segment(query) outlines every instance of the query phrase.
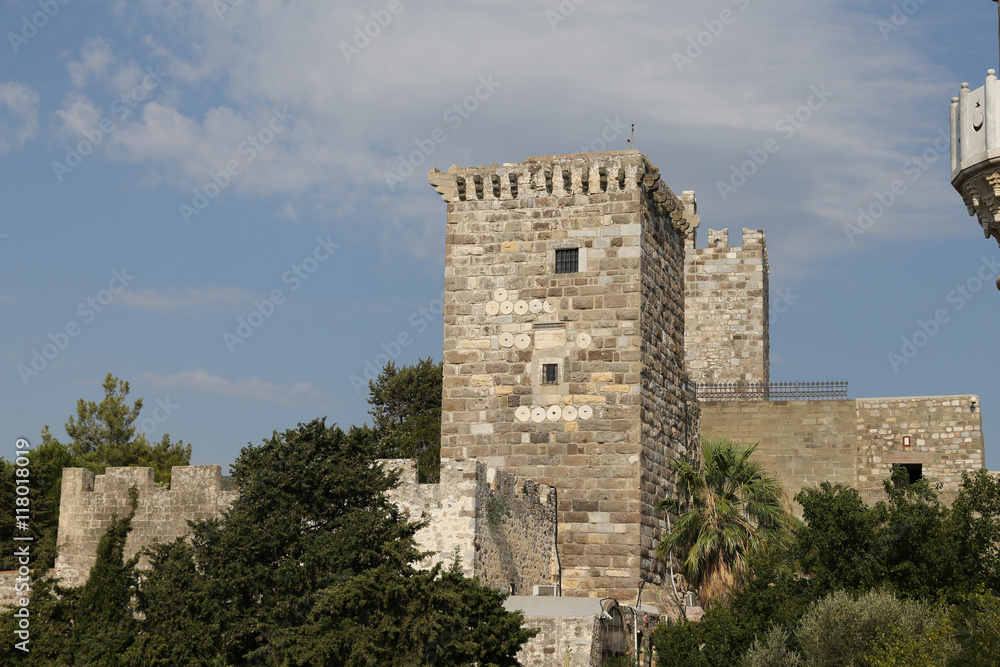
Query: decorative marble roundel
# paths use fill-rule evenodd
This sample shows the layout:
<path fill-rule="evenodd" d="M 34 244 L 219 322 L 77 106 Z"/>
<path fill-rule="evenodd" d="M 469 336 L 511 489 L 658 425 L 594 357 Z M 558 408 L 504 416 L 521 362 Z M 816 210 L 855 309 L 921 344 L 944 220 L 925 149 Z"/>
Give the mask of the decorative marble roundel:
<path fill-rule="evenodd" d="M 532 416 L 532 412 L 530 407 L 526 406 L 519 406 L 515 412 L 515 416 L 518 420 L 522 422 L 526 422 L 530 420 Z"/>
<path fill-rule="evenodd" d="M 578 410 L 578 415 L 581 420 L 588 420 L 592 418 L 593 414 L 593 410 L 591 406 L 587 405 L 582 405 Z"/>
<path fill-rule="evenodd" d="M 585 349 L 589 348 L 592 342 L 592 339 L 590 335 L 586 333 L 581 333 L 576 336 L 576 343 L 577 347 L 581 349 Z"/>
<path fill-rule="evenodd" d="M 549 421 L 557 421 L 561 418 L 562 414 L 562 410 L 559 405 L 554 405 L 549 408 L 546 414 Z"/>
<path fill-rule="evenodd" d="M 514 310 L 515 314 L 519 315 L 523 315 L 527 314 L 529 310 L 529 304 L 525 301 L 521 300 L 516 302 L 514 306 Z"/>
<path fill-rule="evenodd" d="M 576 420 L 578 415 L 578 411 L 576 407 L 572 406 L 567 406 L 562 409 L 562 418 L 568 422 L 572 422 Z"/>
<path fill-rule="evenodd" d="M 531 343 L 531 337 L 529 334 L 523 333 L 517 335 L 514 340 L 515 344 L 518 349 L 525 349 L 529 347 Z"/>
<path fill-rule="evenodd" d="M 507 300 L 508 293 L 506 289 L 499 288 L 493 291 L 493 299 L 498 302 L 503 302 Z"/>
<path fill-rule="evenodd" d="M 534 299 L 528 303 L 529 311 L 534 314 L 540 313 L 543 309 L 543 305 L 542 301 L 538 299 Z"/>
<path fill-rule="evenodd" d="M 491 301 L 486 304 L 485 309 L 487 315 L 492 316 L 496 316 L 500 311 L 500 304 L 495 301 Z"/>
<path fill-rule="evenodd" d="M 556 308 L 555 304 L 550 300 L 546 299 L 543 304 L 543 310 L 547 313 L 551 313 L 555 312 Z"/>
<path fill-rule="evenodd" d="M 514 306 L 513 302 L 509 301 L 505 301 L 500 304 L 500 313 L 504 315 L 511 314 L 514 310 Z"/>
<path fill-rule="evenodd" d="M 507 331 L 499 336 L 499 345 L 505 348 L 509 348 L 513 346 L 515 342 L 515 336 Z"/>
<path fill-rule="evenodd" d="M 531 418 L 532 422 L 536 423 L 540 423 L 544 421 L 546 417 L 546 410 L 541 407 L 537 407 L 532 410 L 531 414 Z"/>

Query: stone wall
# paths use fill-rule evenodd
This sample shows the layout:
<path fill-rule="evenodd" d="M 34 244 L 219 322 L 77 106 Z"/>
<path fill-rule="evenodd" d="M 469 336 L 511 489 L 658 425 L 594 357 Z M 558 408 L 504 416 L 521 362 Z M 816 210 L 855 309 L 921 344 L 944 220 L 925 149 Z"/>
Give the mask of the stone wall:
<path fill-rule="evenodd" d="M 893 464 L 920 464 L 923 477 L 934 483 L 942 482 L 944 486 L 940 493 L 943 501 L 950 503 L 956 497 L 961 485 L 963 472 L 972 472 L 984 468 L 984 445 L 979 398 L 973 395 L 867 399 L 858 399 L 859 489 L 867 500 L 872 501 L 883 497 L 882 481 L 889 476 Z M 904 444 L 904 438 L 909 438 L 909 445 Z"/>
<path fill-rule="evenodd" d="M 236 492 L 221 490 L 221 468 L 217 466 L 176 466 L 172 468 L 170 489 L 154 485 L 152 468 L 108 468 L 101 476 L 82 468 L 63 469 L 58 534 L 58 554 L 55 570 L 65 585 L 78 586 L 85 582 L 95 561 L 97 542 L 105 532 L 114 513 L 123 518 L 130 510 L 129 489 L 134 486 L 138 491 L 138 505 L 133 521 L 133 529 L 126 542 L 125 557 L 130 558 L 144 547 L 156 542 L 169 542 L 190 532 L 187 521 L 216 517 L 233 502 Z"/>
<path fill-rule="evenodd" d="M 889 478 L 892 464 L 921 464 L 923 476 L 932 483 L 943 482 L 942 499 L 949 503 L 958 494 L 962 472 L 973 472 L 984 467 L 981 418 L 979 409 L 970 410 L 974 396 L 883 398 L 817 401 L 702 402 L 702 436 L 706 438 L 725 437 L 744 443 L 760 442 L 756 457 L 773 473 L 781 479 L 790 500 L 802 488 L 815 486 L 824 481 L 848 485 L 858 489 L 869 504 L 885 498 L 882 481 Z M 910 447 L 903 446 L 904 436 L 910 438 Z M 802 510 L 797 504 L 792 504 L 797 513 Z"/>
<path fill-rule="evenodd" d="M 689 236 L 686 255 L 685 340 L 687 373 L 695 382 L 723 382 L 744 381 L 769 382 L 769 272 L 766 242 L 762 231 L 743 229 L 743 246 L 729 247 L 728 229 L 708 231 L 708 248 L 695 249 L 693 235 Z"/>
<path fill-rule="evenodd" d="M 627 152 L 533 158 L 521 164 L 431 171 L 429 179 L 447 203 L 445 283 L 442 456 L 458 461 L 474 459 L 559 489 L 559 543 L 563 595 L 634 598 L 641 577 L 656 582 L 660 576 L 650 555 L 660 531 L 650 504 L 669 488 L 663 463 L 668 456 L 685 454 L 683 370 L 683 307 L 682 240 L 694 218 L 692 202 L 673 195 L 642 153 Z M 578 271 L 556 273 L 556 251 L 577 251 Z M 556 371 L 551 383 L 542 376 L 547 366 Z M 645 589 L 655 598 L 656 586 Z"/>
<path fill-rule="evenodd" d="M 814 486 L 825 481 L 857 487 L 857 418 L 855 401 L 851 400 L 818 401 L 702 402 L 702 438 L 726 437 L 744 444 L 760 442 L 755 456 L 768 470 L 782 480 L 789 502 L 802 488 Z M 801 512 L 801 507 L 794 503 L 795 512 Z"/>
<path fill-rule="evenodd" d="M 416 537 L 420 550 L 435 552 L 419 565 L 427 569 L 437 563 L 449 568 L 458 549 L 465 576 L 476 577 L 485 585 L 521 595 L 532 595 L 535 586 L 553 587 L 557 592 L 559 583 L 559 564 L 556 549 L 556 496 L 555 489 L 493 469 L 480 462 L 442 460 L 440 484 L 418 484 L 415 460 L 382 461 L 386 469 L 399 469 L 402 483 L 388 495 L 412 520 L 427 521 L 428 525 L 417 533 Z"/>

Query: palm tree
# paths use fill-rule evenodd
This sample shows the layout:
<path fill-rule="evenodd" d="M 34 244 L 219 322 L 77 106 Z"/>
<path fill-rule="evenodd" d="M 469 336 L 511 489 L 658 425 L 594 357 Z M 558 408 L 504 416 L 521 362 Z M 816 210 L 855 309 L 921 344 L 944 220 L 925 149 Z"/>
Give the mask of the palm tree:
<path fill-rule="evenodd" d="M 769 540 L 784 534 L 785 516 L 782 488 L 779 481 L 769 475 L 759 463 L 751 458 L 758 444 L 744 447 L 725 438 L 712 440 L 703 439 L 701 467 L 681 459 L 673 459 L 673 467 L 677 474 L 676 498 L 663 499 L 657 506 L 657 510 L 665 510 L 675 515 L 671 530 L 659 543 L 660 557 L 666 559 L 678 552 L 684 573 L 690 584 L 697 588 L 703 605 L 707 606 L 712 600 L 724 597 L 746 565 L 747 558 Z"/>

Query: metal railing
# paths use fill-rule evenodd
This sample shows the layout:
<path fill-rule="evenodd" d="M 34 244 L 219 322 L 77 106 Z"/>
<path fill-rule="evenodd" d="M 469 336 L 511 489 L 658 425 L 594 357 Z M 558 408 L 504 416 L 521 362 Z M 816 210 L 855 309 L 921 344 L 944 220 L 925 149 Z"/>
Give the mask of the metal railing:
<path fill-rule="evenodd" d="M 749 382 L 689 383 L 689 389 L 699 401 L 777 401 L 800 400 L 835 400 L 848 398 L 848 381 L 825 381 L 823 382 Z"/>

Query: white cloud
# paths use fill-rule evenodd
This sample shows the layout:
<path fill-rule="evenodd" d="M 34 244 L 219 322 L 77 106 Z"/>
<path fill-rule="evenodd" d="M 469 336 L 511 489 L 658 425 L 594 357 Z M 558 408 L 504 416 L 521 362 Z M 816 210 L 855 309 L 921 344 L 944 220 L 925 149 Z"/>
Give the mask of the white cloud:
<path fill-rule="evenodd" d="M 310 407 L 328 405 L 327 397 L 324 392 L 311 383 L 297 383 L 287 386 L 277 385 L 257 378 L 234 380 L 211 375 L 201 368 L 170 375 L 162 376 L 146 370 L 136 382 L 139 384 L 174 390 L 189 390 L 199 394 L 217 395 L 277 404 L 286 407 Z"/>
<path fill-rule="evenodd" d="M 221 308 L 231 308 L 251 303 L 255 297 L 253 293 L 240 288 L 225 286 L 211 286 L 202 288 L 189 288 L 185 290 L 126 290 L 117 297 L 117 301 L 120 305 L 145 310 L 192 315 L 208 312 L 216 312 Z"/>
<path fill-rule="evenodd" d="M 246 195 L 308 196 L 307 210 L 329 209 L 345 219 L 381 200 L 378 237 L 397 252 L 423 258 L 438 246 L 442 208 L 426 219 L 432 195 L 424 177 L 427 167 L 523 160 L 530 155 L 574 152 L 600 134 L 607 117 L 637 124 L 637 146 L 658 163 L 674 190 L 697 189 L 705 226 L 722 227 L 734 218 L 781 238 L 790 263 L 801 269 L 849 248 L 842 226 L 873 191 L 897 178 L 902 162 L 937 130 L 950 98 L 942 72 L 921 49 L 919 15 L 891 43 L 882 38 L 873 15 L 844 0 L 836 0 L 821 12 L 794 0 L 648 3 L 583 3 L 553 30 L 545 11 L 559 11 L 558 1 L 513 0 L 492 7 L 481 3 L 403 3 L 403 9 L 348 61 L 342 50 L 380 7 L 318 0 L 244 2 L 220 19 L 210 4 L 181 0 L 142 0 L 118 5 L 123 21 L 144 26 L 150 59 L 163 62 L 181 93 L 146 105 L 139 121 L 114 134 L 107 148 L 115 159 L 151 167 L 187 195 L 237 155 L 239 143 L 262 128 L 276 107 L 296 114 L 291 127 L 234 178 L 230 190 Z M 940 190 L 914 187 L 909 198 L 866 238 L 942 235 Z M 781 150 L 738 194 L 723 203 L 716 188 L 756 148 L 772 135 L 781 138 Z M 448 136 L 395 192 L 390 192 L 383 176 L 438 127 Z M 824 87 L 834 96 L 789 138 L 777 133 L 776 124 L 805 103 L 814 87 Z M 446 122 L 443 114 L 475 92 L 479 77 L 492 75 L 502 85 L 457 127 Z M 674 61 L 727 8 L 736 18 L 681 72 Z M 95 46 L 79 68 L 100 72 L 102 49 Z M 192 103 L 206 88 L 215 91 L 210 108 Z M 625 148 L 625 135 L 609 148 Z"/>
<path fill-rule="evenodd" d="M 38 114 L 39 94 L 30 87 L 13 81 L 0 84 L 0 154 L 9 153 L 12 149 L 22 147 L 27 141 L 37 135 L 39 131 Z"/>

